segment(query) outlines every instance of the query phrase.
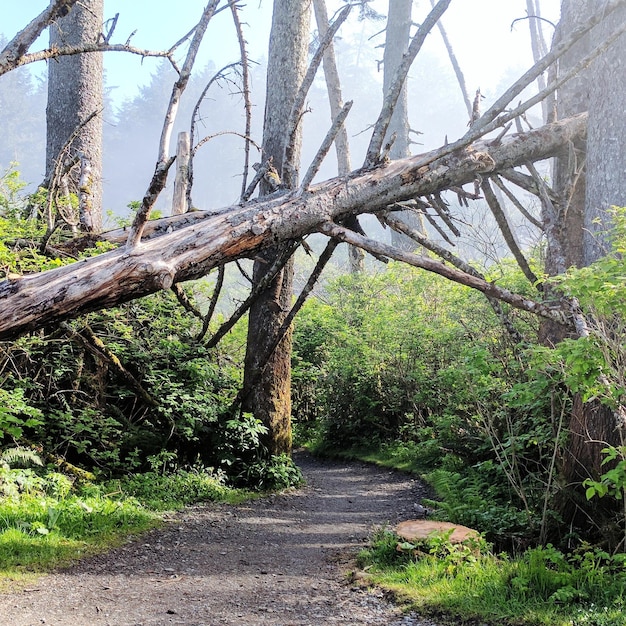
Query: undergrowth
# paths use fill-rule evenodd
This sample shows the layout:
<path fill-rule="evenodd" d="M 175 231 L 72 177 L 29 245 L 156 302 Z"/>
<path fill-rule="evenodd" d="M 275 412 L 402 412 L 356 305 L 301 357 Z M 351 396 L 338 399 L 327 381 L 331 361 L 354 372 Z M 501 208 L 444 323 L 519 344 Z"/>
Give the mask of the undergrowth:
<path fill-rule="evenodd" d="M 25 575 L 46 571 L 90 554 L 103 551 L 149 529 L 159 526 L 164 520 L 163 513 L 200 501 L 223 501 L 236 502 L 249 497 L 251 493 L 227 487 L 219 476 L 206 471 L 178 470 L 169 474 L 154 471 L 99 483 L 74 481 L 65 475 L 48 469 L 14 469 L 4 466 L 0 470 L 0 585 L 20 579 Z"/>
<path fill-rule="evenodd" d="M 444 534 L 416 544 L 404 542 L 389 530 L 381 530 L 374 537 L 371 546 L 359 555 L 359 566 L 367 569 L 371 581 L 390 591 L 406 606 L 423 614 L 435 615 L 451 624 L 468 624 L 520 626 L 624 626 L 626 622 L 624 590 L 626 582 L 625 555 L 613 555 L 584 544 L 568 556 L 550 545 L 529 550 L 517 557 L 493 553 L 484 541 L 468 541 L 453 546 Z"/>

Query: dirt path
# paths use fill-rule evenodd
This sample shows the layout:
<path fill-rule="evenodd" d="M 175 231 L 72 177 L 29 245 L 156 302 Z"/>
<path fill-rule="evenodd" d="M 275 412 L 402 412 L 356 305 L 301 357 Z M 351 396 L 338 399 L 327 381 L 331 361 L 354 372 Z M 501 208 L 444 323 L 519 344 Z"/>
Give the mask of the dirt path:
<path fill-rule="evenodd" d="M 41 578 L 32 588 L 15 594 L 0 595 L 0 624 L 19 626 L 51 625 L 56 626 L 150 626 L 181 625 L 190 626 L 255 625 L 293 626 L 358 625 L 435 626 L 432 622 L 413 615 L 404 616 L 378 594 L 367 592 L 348 584 L 345 574 L 351 559 L 374 527 L 412 517 L 413 506 L 424 495 L 420 483 L 402 475 L 363 464 L 322 461 L 300 453 L 295 458 L 306 476 L 307 486 L 299 491 L 237 506 L 211 505 L 194 507 L 179 515 L 171 525 L 112 552 L 84 561 L 70 569 Z"/>

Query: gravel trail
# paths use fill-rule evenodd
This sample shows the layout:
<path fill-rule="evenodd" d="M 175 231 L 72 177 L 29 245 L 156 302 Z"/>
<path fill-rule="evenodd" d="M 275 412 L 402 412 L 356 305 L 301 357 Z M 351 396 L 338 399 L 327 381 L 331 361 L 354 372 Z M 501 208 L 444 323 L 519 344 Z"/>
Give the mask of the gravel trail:
<path fill-rule="evenodd" d="M 177 515 L 170 524 L 118 549 L 80 562 L 68 569 L 44 576 L 29 588 L 0 596 L 0 624 L 10 626 L 161 626 L 172 625 L 199 626 L 304 626 L 347 625 L 436 626 L 433 622 L 415 615 L 406 615 L 383 598 L 381 592 L 363 590 L 349 583 L 346 574 L 353 558 L 374 528 L 415 517 L 414 507 L 425 493 L 420 482 L 401 474 L 360 463 L 319 460 L 303 452 L 295 455 L 308 484 L 299 490 L 239 505 L 210 504 L 192 507 Z"/>

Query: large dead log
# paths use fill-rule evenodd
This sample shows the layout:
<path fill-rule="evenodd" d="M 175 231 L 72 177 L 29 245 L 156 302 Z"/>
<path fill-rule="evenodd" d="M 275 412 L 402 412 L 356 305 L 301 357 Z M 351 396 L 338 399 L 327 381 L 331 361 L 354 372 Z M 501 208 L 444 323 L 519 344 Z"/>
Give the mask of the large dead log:
<path fill-rule="evenodd" d="M 202 277 L 216 266 L 239 258 L 254 256 L 258 251 L 279 241 L 298 238 L 321 230 L 325 223 L 352 215 L 380 210 L 393 203 L 467 184 L 483 174 L 507 169 L 553 156 L 572 142 L 585 137 L 586 115 L 582 114 L 529 132 L 509 136 L 498 142 L 480 141 L 465 149 L 441 156 L 442 150 L 388 163 L 371 170 L 359 170 L 346 177 L 338 177 L 315 186 L 300 195 L 285 195 L 226 208 L 215 214 L 201 212 L 174 217 L 152 225 L 152 229 L 166 234 L 145 239 L 133 249 L 122 248 L 49 271 L 0 282 L 0 339 L 11 339 L 25 332 L 43 327 L 91 311 L 112 306 L 171 287 L 175 283 Z"/>

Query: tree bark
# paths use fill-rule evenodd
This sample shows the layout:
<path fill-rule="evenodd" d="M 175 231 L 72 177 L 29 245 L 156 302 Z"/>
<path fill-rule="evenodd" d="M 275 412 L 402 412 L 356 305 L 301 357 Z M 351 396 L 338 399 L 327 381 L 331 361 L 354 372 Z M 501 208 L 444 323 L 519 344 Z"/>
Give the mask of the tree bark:
<path fill-rule="evenodd" d="M 103 60 L 101 51 L 87 54 L 60 57 L 49 62 L 48 71 L 47 137 L 46 152 L 46 182 L 51 185 L 56 162 L 60 159 L 70 162 L 76 155 L 90 166 L 89 177 L 79 181 L 79 174 L 73 174 L 73 190 L 82 197 L 79 221 L 83 232 L 98 233 L 102 230 L 102 120 L 103 98 Z M 58 19 L 50 25 L 50 48 L 58 48 L 96 42 L 102 31 L 104 0 L 82 0 L 66 16 Z M 98 113 L 79 129 L 71 145 L 65 146 L 79 126 L 94 112 Z"/>
<path fill-rule="evenodd" d="M 242 409 L 253 413 L 268 429 L 264 444 L 270 454 L 291 453 L 291 366 L 292 332 L 288 330 L 274 351 L 269 355 L 270 348 L 291 306 L 293 291 L 293 259 L 290 259 L 270 284 L 250 306 L 242 401 Z M 291 139 L 287 135 L 293 104 L 305 74 L 309 39 L 310 17 L 310 3 L 306 0 L 275 0 L 269 47 L 263 144 L 263 155 L 265 159 L 271 158 L 273 165 L 283 178 L 283 160 L 286 144 Z M 253 269 L 253 286 L 260 281 L 274 261 L 290 243 L 285 241 L 258 252 Z M 294 144 L 290 148 L 291 165 L 297 169 L 301 144 L 301 133 L 298 129 Z M 261 194 L 274 191 L 262 182 Z"/>
<path fill-rule="evenodd" d="M 486 141 L 477 142 L 466 149 L 437 158 L 440 150 L 398 161 L 370 170 L 358 170 L 347 177 L 338 177 L 314 186 L 303 194 L 281 195 L 227 208 L 213 214 L 206 212 L 194 212 L 149 223 L 146 235 L 139 245 L 131 249 L 124 247 L 56 269 L 0 282 L 0 339 L 11 339 L 21 334 L 91 311 L 112 306 L 171 287 L 172 283 L 200 278 L 219 265 L 243 257 L 254 257 L 259 251 L 277 243 L 319 231 L 324 223 L 352 215 L 383 210 L 394 203 L 473 182 L 476 176 L 489 170 L 494 173 L 553 156 L 585 136 L 586 116 L 582 115 L 521 134 L 506 137 L 495 146 Z"/>
<path fill-rule="evenodd" d="M 589 129 L 586 141 L 573 142 L 568 151 L 555 163 L 555 190 L 559 192 L 557 242 L 548 242 L 548 273 L 556 273 L 565 269 L 552 261 L 559 255 L 551 252 L 559 247 L 566 266 L 587 266 L 609 252 L 606 237 L 610 225 L 607 211 L 611 205 L 626 205 L 626 158 L 623 147 L 626 142 L 626 107 L 623 96 L 626 89 L 626 35 L 621 35 L 606 52 L 557 92 L 557 114 L 561 116 L 573 115 L 583 110 L 589 110 Z M 562 495 L 561 514 L 565 520 L 588 527 L 590 519 L 601 526 L 603 513 L 612 515 L 610 499 L 587 504 L 580 485 L 587 477 L 597 480 L 608 467 L 602 467 L 602 450 L 608 445 L 623 445 L 621 428 L 612 409 L 595 400 L 583 403 L 580 395 L 575 395 L 569 425 L 569 438 L 563 454 L 561 470 L 565 484 L 572 486 Z M 559 72 L 563 73 L 608 37 L 616 26 L 626 21 L 626 6 L 620 6 L 612 13 L 611 18 L 600 23 L 570 50 L 559 62 Z M 593 0 L 564 0 L 556 40 L 565 36 L 577 25 L 587 21 L 600 9 Z M 542 330 L 545 340 L 552 345 L 567 335 L 562 329 L 545 323 Z"/>
<path fill-rule="evenodd" d="M 608 230 L 611 225 L 606 212 L 612 206 L 626 206 L 626 103 L 626 35 L 622 34 L 608 51 L 596 60 L 589 70 L 589 124 L 587 144 L 587 172 L 583 237 L 583 264 L 588 265 L 611 251 L 607 241 Z M 596 43 L 605 39 L 613 30 L 613 25 L 626 22 L 626 5 L 616 10 L 611 19 L 599 25 L 593 35 Z"/>

